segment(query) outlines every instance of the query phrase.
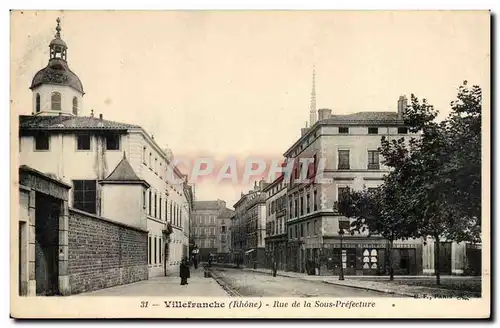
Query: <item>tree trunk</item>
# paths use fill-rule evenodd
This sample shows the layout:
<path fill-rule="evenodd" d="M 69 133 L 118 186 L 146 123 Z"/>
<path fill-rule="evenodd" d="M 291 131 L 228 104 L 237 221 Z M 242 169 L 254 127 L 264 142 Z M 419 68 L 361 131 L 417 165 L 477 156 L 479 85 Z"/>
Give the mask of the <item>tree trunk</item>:
<path fill-rule="evenodd" d="M 435 248 L 434 263 L 435 267 L 436 283 L 438 285 L 440 285 L 440 243 L 439 236 L 435 236 Z"/>
<path fill-rule="evenodd" d="M 389 255 L 389 267 L 390 281 L 392 281 L 394 280 L 394 276 L 393 259 L 393 241 L 391 238 L 390 242 Z"/>

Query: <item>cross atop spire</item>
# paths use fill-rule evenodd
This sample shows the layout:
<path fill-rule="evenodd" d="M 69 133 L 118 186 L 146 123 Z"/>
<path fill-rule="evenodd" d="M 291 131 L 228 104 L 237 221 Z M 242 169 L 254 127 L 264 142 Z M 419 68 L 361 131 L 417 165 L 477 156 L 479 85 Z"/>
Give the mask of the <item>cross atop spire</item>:
<path fill-rule="evenodd" d="M 59 16 L 56 20 L 57 24 L 56 29 L 56 33 L 55 37 L 58 38 L 62 37 L 60 35 L 61 28 L 60 25 L 60 20 Z"/>
<path fill-rule="evenodd" d="M 310 126 L 312 127 L 316 122 L 317 113 L 316 108 L 316 99 L 315 80 L 315 75 L 316 77 L 315 68 L 315 64 L 313 67 L 312 90 L 311 92 L 310 109 Z"/>

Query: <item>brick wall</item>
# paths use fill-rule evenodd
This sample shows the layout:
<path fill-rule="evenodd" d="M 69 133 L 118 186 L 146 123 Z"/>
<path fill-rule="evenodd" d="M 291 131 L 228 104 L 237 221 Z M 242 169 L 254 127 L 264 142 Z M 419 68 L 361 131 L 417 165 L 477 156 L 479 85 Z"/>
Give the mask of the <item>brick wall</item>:
<path fill-rule="evenodd" d="M 147 250 L 148 232 L 139 230 L 70 208 L 68 242 L 69 246 L 68 269 L 70 290 L 72 294 L 96 290 L 148 279 Z"/>

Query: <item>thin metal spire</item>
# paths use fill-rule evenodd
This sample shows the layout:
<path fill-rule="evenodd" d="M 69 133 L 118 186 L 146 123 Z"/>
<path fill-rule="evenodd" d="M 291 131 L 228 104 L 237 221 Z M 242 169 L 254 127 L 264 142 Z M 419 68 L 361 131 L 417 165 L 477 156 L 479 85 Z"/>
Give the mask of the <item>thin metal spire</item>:
<path fill-rule="evenodd" d="M 315 75 L 316 77 L 315 68 L 315 64 L 313 67 L 312 90 L 311 92 L 310 109 L 310 126 L 312 127 L 316 122 L 317 113 L 316 106 L 316 99 L 315 80 Z"/>

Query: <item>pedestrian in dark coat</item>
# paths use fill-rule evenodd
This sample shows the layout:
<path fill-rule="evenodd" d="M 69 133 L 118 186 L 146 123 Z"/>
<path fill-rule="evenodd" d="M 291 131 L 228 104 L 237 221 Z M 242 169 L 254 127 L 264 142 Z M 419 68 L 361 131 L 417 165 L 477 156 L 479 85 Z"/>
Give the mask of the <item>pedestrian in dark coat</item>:
<path fill-rule="evenodd" d="M 187 279 L 190 278 L 190 272 L 189 263 L 187 257 L 181 261 L 180 267 L 180 271 L 181 285 L 186 285 L 188 284 Z"/>

